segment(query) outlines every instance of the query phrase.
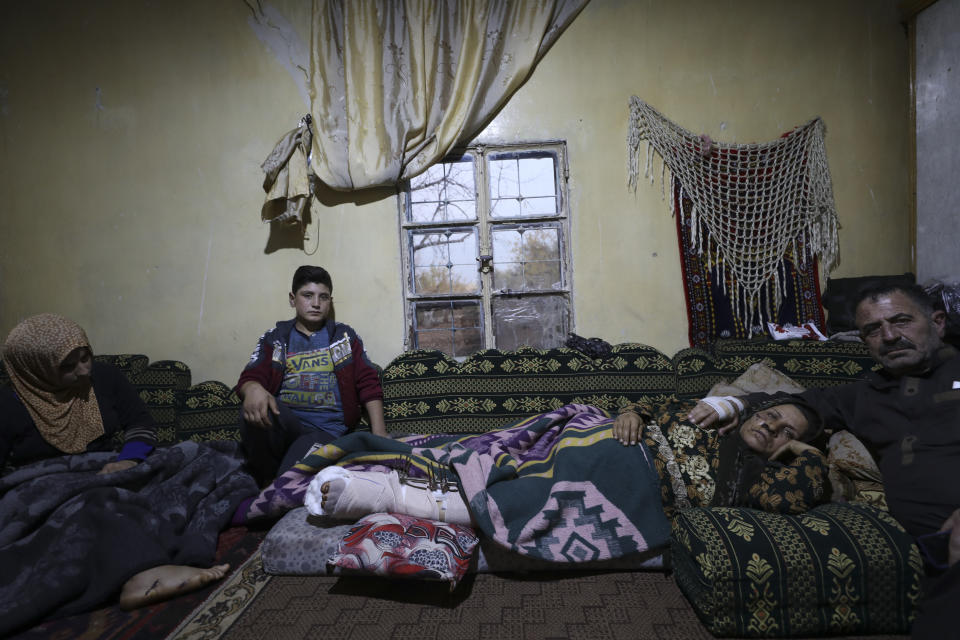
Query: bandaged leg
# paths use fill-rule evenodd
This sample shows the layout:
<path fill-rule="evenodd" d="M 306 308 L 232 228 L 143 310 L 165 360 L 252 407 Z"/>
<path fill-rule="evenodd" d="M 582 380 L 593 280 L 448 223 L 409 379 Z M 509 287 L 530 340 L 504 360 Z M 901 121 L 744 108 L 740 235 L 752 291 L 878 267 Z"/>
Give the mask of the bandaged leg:
<path fill-rule="evenodd" d="M 305 504 L 310 513 L 344 519 L 355 519 L 371 513 L 389 512 L 400 513 L 412 516 L 466 525 L 470 524 L 469 512 L 459 492 L 434 490 L 401 482 L 397 472 L 375 472 L 349 471 L 340 467 L 333 466 L 322 469 L 311 482 L 305 497 Z"/>

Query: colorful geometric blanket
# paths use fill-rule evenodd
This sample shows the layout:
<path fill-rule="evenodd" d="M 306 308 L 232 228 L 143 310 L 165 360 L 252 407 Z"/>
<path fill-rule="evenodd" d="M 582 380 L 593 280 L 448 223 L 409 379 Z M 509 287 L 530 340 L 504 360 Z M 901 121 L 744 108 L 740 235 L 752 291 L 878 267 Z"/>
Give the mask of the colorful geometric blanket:
<path fill-rule="evenodd" d="M 449 435 L 404 436 L 395 440 L 361 432 L 346 435 L 309 455 L 250 502 L 240 505 L 234 523 L 276 517 L 301 504 L 308 484 L 318 470 L 332 464 L 363 470 L 399 469 L 414 477 L 446 477 L 452 468 L 477 527 L 484 536 L 515 552 L 543 560 L 571 563 L 610 559 L 668 544 L 670 527 L 660 506 L 659 483 L 649 450 L 643 445 L 628 447 L 611 437 L 612 418 L 605 412 L 593 406 L 572 404 L 527 419 L 509 427 L 477 436 Z"/>

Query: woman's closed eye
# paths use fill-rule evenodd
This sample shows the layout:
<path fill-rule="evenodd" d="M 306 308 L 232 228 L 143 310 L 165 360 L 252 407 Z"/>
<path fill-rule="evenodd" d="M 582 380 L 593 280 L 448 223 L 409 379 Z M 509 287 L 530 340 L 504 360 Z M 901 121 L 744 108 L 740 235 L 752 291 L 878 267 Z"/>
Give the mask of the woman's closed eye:
<path fill-rule="evenodd" d="M 792 440 L 797 439 L 798 430 L 791 425 L 783 425 L 784 418 L 780 413 L 774 409 L 770 409 L 759 412 L 764 428 L 772 432 L 778 427 L 780 427 L 779 432 Z"/>

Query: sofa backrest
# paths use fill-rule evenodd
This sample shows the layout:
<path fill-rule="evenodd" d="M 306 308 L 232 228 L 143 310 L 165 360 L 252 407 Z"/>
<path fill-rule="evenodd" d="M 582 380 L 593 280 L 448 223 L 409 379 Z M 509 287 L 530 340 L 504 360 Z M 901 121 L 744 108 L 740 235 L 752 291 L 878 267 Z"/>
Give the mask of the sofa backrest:
<path fill-rule="evenodd" d="M 675 378 L 671 361 L 665 354 L 648 345 L 629 343 L 615 346 L 609 355 L 595 360 L 579 351 L 567 348 L 538 349 L 522 347 L 514 351 L 483 350 L 459 362 L 438 351 L 422 350 L 401 354 L 382 370 L 385 415 L 389 431 L 408 433 L 460 433 L 483 432 L 508 425 L 527 417 L 571 403 L 589 404 L 614 412 L 621 406 L 648 396 L 664 399 L 674 393 Z"/>
<path fill-rule="evenodd" d="M 795 340 L 780 341 L 762 340 L 725 340 L 716 342 L 710 352 L 694 348 L 680 350 L 672 359 L 677 378 L 677 395 L 682 399 L 695 399 L 705 396 L 713 386 L 720 382 L 731 382 L 752 365 L 759 362 L 786 375 L 807 389 L 838 385 L 861 379 L 870 371 L 879 368 L 862 342 Z"/>
<path fill-rule="evenodd" d="M 94 357 L 97 361 L 110 363 L 122 370 L 137 390 L 157 424 L 157 435 L 159 444 L 170 444 L 181 440 L 177 436 L 177 411 L 179 398 L 186 389 L 190 387 L 191 379 L 189 368 L 183 362 L 168 360 L 150 363 L 147 356 L 139 354 L 125 354 L 113 355 L 105 354 Z"/>
<path fill-rule="evenodd" d="M 633 343 L 617 345 L 607 357 L 595 359 L 571 348 L 537 349 L 523 347 L 515 351 L 485 350 L 458 362 L 437 351 L 415 351 L 402 354 L 385 367 L 382 373 L 385 412 L 388 431 L 408 433 L 485 432 L 569 403 L 592 404 L 614 413 L 623 405 L 646 398 L 658 401 L 674 394 L 681 399 L 703 398 L 716 383 L 731 382 L 758 361 L 787 375 L 805 388 L 817 388 L 855 381 L 878 366 L 861 342 L 815 341 L 726 340 L 715 343 L 710 351 L 694 348 L 680 350 L 672 359 L 651 346 Z"/>
<path fill-rule="evenodd" d="M 193 385 L 189 367 L 183 362 L 172 360 L 149 362 L 145 355 L 122 354 L 118 355 L 97 355 L 96 359 L 113 364 L 121 369 L 133 383 L 158 425 L 158 440 L 160 444 L 169 444 L 181 441 L 239 440 L 239 424 L 240 401 L 230 388 L 218 381 L 208 381 Z"/>

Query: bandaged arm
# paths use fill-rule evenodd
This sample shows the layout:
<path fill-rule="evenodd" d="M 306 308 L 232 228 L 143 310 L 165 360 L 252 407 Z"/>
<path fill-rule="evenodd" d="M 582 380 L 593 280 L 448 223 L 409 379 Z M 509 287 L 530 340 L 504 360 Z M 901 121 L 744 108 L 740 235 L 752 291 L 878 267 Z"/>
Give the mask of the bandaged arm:
<path fill-rule="evenodd" d="M 737 418 L 742 414 L 746 406 L 743 400 L 734 396 L 708 396 L 701 399 L 702 402 L 708 405 L 717 412 L 719 420 L 722 424 Z"/>

